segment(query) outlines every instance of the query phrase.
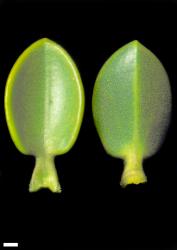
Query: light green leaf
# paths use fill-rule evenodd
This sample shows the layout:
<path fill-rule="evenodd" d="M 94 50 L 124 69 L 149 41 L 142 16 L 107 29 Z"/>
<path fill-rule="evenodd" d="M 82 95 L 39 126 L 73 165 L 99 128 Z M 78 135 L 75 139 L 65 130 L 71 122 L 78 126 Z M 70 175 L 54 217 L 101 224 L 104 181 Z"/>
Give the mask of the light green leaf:
<path fill-rule="evenodd" d="M 95 124 L 102 143 L 107 153 L 115 157 L 122 158 L 125 162 L 121 183 L 122 187 L 128 184 L 136 184 L 146 182 L 147 180 L 142 167 L 143 159 L 153 155 L 158 149 L 163 139 L 170 120 L 171 102 L 171 93 L 170 86 L 167 74 L 161 63 L 154 54 L 137 41 L 133 41 L 124 46 L 114 53 L 106 62 L 101 69 L 96 80 L 93 93 L 92 107 Z"/>
<path fill-rule="evenodd" d="M 60 192 L 61 190 L 54 164 L 54 156 L 66 153 L 74 144 L 78 135 L 83 116 L 84 106 L 84 93 L 81 78 L 74 62 L 65 50 L 54 42 L 46 38 L 44 38 L 35 42 L 24 51 L 17 60 L 12 69 L 8 78 L 5 93 L 5 110 L 8 127 L 12 138 L 16 146 L 22 153 L 36 156 L 36 165 L 32 177 L 30 185 L 30 191 L 36 191 L 41 188 L 45 187 L 54 192 Z"/>

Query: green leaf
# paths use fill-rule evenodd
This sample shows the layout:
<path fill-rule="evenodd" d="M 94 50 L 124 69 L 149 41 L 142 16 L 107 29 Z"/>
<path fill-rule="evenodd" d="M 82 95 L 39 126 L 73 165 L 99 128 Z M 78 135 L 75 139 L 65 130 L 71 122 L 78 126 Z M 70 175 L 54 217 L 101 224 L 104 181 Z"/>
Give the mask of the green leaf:
<path fill-rule="evenodd" d="M 63 154 L 70 150 L 77 138 L 83 117 L 84 105 L 84 92 L 81 79 L 78 71 L 72 59 L 63 48 L 47 38 L 43 38 L 35 42 L 24 51 L 17 60 L 10 73 L 7 81 L 5 93 L 5 110 L 8 127 L 12 138 L 16 146 L 22 153 L 36 156 L 36 164 L 30 185 L 30 191 L 36 191 L 41 188 L 45 187 L 54 192 L 61 192 L 61 190 L 54 164 L 54 156 Z"/>
<path fill-rule="evenodd" d="M 106 62 L 101 69 L 95 83 L 92 102 L 93 115 L 96 127 L 102 143 L 107 153 L 115 157 L 122 158 L 125 162 L 124 170 L 121 181 L 122 186 L 129 184 L 139 184 L 147 181 L 142 166 L 143 159 L 153 155 L 158 149 L 161 144 L 170 120 L 171 102 L 171 93 L 170 86 L 167 74 L 161 63 L 154 54 L 137 41 L 133 41 L 124 46 L 114 53 Z"/>

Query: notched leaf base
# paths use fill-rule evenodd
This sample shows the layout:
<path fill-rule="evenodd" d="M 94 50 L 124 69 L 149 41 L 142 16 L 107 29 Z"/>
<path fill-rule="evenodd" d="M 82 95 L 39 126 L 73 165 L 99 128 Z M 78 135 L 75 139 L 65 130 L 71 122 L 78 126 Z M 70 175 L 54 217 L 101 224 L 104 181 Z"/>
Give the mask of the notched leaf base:
<path fill-rule="evenodd" d="M 42 156 L 44 157 L 37 157 L 36 159 L 36 163 L 31 180 L 29 187 L 29 191 L 32 192 L 38 191 L 39 189 L 43 188 L 47 188 L 53 192 L 61 193 L 61 187 L 58 179 L 57 172 L 55 168 L 54 161 L 53 157 L 46 157 Z"/>

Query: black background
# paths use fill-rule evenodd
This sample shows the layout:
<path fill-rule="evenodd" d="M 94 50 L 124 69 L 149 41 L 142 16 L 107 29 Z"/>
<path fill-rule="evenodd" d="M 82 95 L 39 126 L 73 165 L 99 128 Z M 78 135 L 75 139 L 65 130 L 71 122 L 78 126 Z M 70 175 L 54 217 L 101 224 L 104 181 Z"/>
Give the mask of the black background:
<path fill-rule="evenodd" d="M 0 176 L 1 218 L 0 223 L 3 230 L 0 235 L 1 242 L 18 242 L 21 249 L 38 246 L 42 247 L 48 245 L 48 249 L 53 249 L 55 245 L 59 249 L 75 248 L 126 249 L 157 249 L 162 248 L 171 249 L 177 246 L 177 153 L 176 143 L 177 139 L 177 24 L 177 6 L 175 2 L 169 1 L 81 1 L 44 1 L 15 1 L 11 3 L 5 0 L 0 6 L 0 145 Z M 57 42 L 67 50 L 76 62 L 82 77 L 86 98 L 86 105 L 84 118 L 78 139 L 73 148 L 66 154 L 55 158 L 56 165 L 63 190 L 62 194 L 53 194 L 46 189 L 32 194 L 28 192 L 28 186 L 34 166 L 34 157 L 21 154 L 15 147 L 9 136 L 4 114 L 4 88 L 9 71 L 17 58 L 27 46 L 41 37 L 47 37 Z M 154 156 L 144 161 L 144 168 L 148 178 L 148 183 L 136 186 L 130 185 L 125 189 L 121 188 L 119 184 L 123 167 L 123 162 L 106 154 L 97 135 L 93 122 L 91 108 L 91 100 L 94 83 L 97 73 L 105 61 L 115 50 L 134 39 L 138 40 L 155 54 L 162 62 L 168 73 L 171 84 L 173 99 L 172 120 L 165 140 L 159 151 Z"/>

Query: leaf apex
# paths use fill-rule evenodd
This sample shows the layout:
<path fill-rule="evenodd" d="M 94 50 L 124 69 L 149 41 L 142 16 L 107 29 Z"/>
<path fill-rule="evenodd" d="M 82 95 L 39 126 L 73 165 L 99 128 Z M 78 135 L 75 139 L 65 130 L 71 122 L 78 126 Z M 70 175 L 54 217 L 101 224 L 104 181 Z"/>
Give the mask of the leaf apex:
<path fill-rule="evenodd" d="M 46 37 L 45 37 L 43 38 L 42 38 L 36 41 L 36 42 L 42 44 L 40 45 L 46 44 L 50 44 L 54 42 L 50 39 Z"/>
<path fill-rule="evenodd" d="M 129 43 L 132 43 L 133 46 L 138 47 L 142 45 L 138 40 L 134 40 L 131 42 Z"/>

